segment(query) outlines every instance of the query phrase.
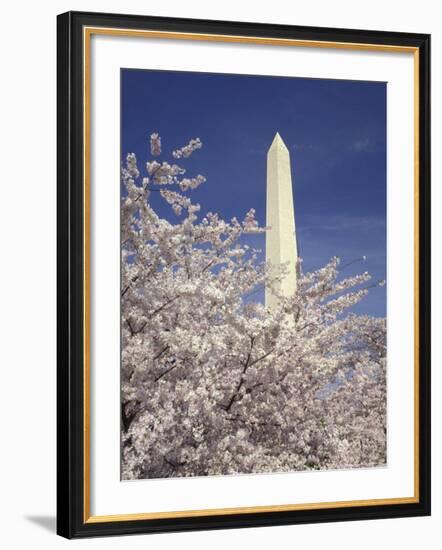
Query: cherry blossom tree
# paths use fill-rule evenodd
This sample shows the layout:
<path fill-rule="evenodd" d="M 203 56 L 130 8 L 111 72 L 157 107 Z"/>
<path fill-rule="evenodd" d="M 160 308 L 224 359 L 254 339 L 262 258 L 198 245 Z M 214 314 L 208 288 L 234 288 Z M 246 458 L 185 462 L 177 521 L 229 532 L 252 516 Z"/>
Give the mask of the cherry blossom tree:
<path fill-rule="evenodd" d="M 247 244 L 248 235 L 267 230 L 257 225 L 253 208 L 240 219 L 226 221 L 214 212 L 199 218 L 200 206 L 192 202 L 188 193 L 206 181 L 202 175 L 189 177 L 181 163 L 203 145 L 198 138 L 172 153 L 173 161 L 161 160 L 162 146 L 159 134 L 152 134 L 149 145 L 152 157 L 141 174 L 134 154 L 128 154 L 122 173 L 121 226 L 122 258 L 121 313 L 122 343 L 121 388 L 122 434 L 122 478 L 131 479 L 380 466 L 386 461 L 386 319 L 352 314 L 348 309 L 364 298 L 371 286 L 369 273 L 343 278 L 339 272 L 340 260 L 335 256 L 320 270 L 300 275 L 296 294 L 292 297 L 278 296 L 279 307 L 270 310 L 253 297 L 265 286 L 277 294 L 275 282 L 285 274 L 283 265 L 277 272 L 260 260 L 259 252 Z M 151 203 L 155 192 L 171 207 L 171 217 L 160 217 Z"/>

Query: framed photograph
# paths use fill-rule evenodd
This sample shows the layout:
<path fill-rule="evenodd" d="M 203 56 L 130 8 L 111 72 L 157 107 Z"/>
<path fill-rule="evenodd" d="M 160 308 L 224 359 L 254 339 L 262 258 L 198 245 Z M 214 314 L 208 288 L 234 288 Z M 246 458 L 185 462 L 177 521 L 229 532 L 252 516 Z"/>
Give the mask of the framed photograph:
<path fill-rule="evenodd" d="M 429 35 L 72 12 L 58 16 L 58 533 L 67 538 L 430 515 L 430 39 Z"/>

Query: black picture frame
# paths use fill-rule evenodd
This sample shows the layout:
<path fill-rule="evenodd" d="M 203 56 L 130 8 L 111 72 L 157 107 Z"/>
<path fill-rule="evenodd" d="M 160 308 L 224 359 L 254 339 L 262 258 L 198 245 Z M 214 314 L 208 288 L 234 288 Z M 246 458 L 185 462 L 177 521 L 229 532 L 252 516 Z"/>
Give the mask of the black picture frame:
<path fill-rule="evenodd" d="M 58 16 L 57 66 L 58 76 L 57 125 L 58 155 L 57 242 L 58 301 L 57 354 L 57 534 L 69 538 L 210 529 L 236 528 L 321 522 L 419 516 L 430 515 L 430 36 L 426 34 L 402 33 L 217 21 L 76 12 L 69 12 Z M 91 521 L 86 517 L 85 470 L 85 439 L 84 435 L 85 401 L 88 397 L 84 368 L 85 332 L 84 317 L 85 227 L 84 190 L 84 32 L 85 27 L 96 27 L 259 37 L 351 44 L 401 46 L 415 49 L 419 62 L 418 86 L 419 102 L 418 179 L 419 183 L 418 268 L 420 285 L 418 291 L 419 314 L 418 383 L 418 417 L 419 435 L 418 450 L 419 496 L 416 502 L 313 509 L 222 514 L 193 517 L 167 517 L 147 519 Z"/>

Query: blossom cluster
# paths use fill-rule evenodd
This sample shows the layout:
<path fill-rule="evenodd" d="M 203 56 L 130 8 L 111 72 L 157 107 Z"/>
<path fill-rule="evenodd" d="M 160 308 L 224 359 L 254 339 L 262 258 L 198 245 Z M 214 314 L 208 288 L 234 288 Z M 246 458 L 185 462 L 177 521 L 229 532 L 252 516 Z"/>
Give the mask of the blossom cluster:
<path fill-rule="evenodd" d="M 190 140 L 188 144 L 172 152 L 174 158 L 179 159 L 183 158 L 187 158 L 196 150 L 202 148 L 202 143 L 199 138 L 195 138 Z"/>

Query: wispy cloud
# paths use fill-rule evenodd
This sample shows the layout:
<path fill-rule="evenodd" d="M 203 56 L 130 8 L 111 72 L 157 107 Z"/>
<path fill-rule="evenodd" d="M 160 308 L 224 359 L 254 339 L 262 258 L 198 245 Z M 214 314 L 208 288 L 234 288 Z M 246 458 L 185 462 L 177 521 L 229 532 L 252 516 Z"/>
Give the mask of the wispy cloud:
<path fill-rule="evenodd" d="M 350 149 L 354 151 L 364 153 L 362 152 L 369 153 L 374 152 L 375 150 L 375 144 L 373 140 L 368 137 L 357 139 L 356 139 L 350 143 Z"/>
<path fill-rule="evenodd" d="M 318 145 L 315 145 L 311 143 L 293 143 L 290 148 L 295 151 L 311 151 L 319 149 Z"/>
<path fill-rule="evenodd" d="M 249 147 L 248 151 L 250 154 L 265 155 L 267 152 L 268 151 L 264 148 L 252 148 L 254 147 L 250 148 Z"/>
<path fill-rule="evenodd" d="M 358 216 L 337 215 L 333 216 L 309 216 L 309 224 L 298 227 L 298 231 L 304 232 L 315 231 L 353 231 L 358 229 L 363 231 L 370 230 L 385 230 L 386 222 L 385 217 L 375 216 Z"/>

